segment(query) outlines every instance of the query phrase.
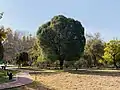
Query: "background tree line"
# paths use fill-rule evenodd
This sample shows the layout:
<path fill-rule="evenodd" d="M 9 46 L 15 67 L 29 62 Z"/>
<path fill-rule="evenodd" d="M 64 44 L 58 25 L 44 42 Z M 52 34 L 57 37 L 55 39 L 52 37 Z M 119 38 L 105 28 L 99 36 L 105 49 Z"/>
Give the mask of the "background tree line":
<path fill-rule="evenodd" d="M 0 59 L 1 63 L 3 61 L 11 64 L 26 65 L 31 65 L 36 66 L 42 68 L 59 67 L 57 68 L 63 69 L 63 67 L 70 68 L 77 68 L 75 69 L 82 68 L 90 68 L 95 67 L 99 68 L 103 67 L 112 67 L 119 68 L 120 66 L 120 40 L 116 39 L 111 40 L 108 42 L 103 41 L 101 38 L 100 33 L 90 34 L 85 34 L 84 32 L 84 28 L 80 22 L 71 18 L 68 18 L 62 15 L 57 15 L 59 16 L 55 16 L 49 21 L 39 27 L 36 36 L 32 36 L 32 34 L 27 35 L 21 35 L 21 33 L 14 31 L 9 28 L 7 28 L 1 27 L 0 32 Z"/>

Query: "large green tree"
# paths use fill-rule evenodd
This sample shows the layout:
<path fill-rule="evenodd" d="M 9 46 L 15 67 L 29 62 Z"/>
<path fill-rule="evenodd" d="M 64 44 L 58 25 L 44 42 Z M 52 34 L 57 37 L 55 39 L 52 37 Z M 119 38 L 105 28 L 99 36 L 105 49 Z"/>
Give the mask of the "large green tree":
<path fill-rule="evenodd" d="M 110 63 L 114 64 L 115 67 L 118 68 L 117 62 L 118 64 L 120 61 L 120 40 L 110 40 L 109 42 L 105 44 L 105 49 L 104 50 L 105 52 L 103 57 L 104 59 L 107 64 L 112 64 Z"/>
<path fill-rule="evenodd" d="M 52 20 L 48 22 L 39 27 L 38 31 L 37 32 L 37 36 L 40 41 L 40 45 L 43 51 L 49 59 L 53 59 L 61 61 L 60 62 L 60 67 L 62 70 L 63 66 L 64 60 L 75 60 L 79 59 L 84 50 L 85 42 L 86 41 L 84 35 L 84 29 L 80 22 L 71 18 L 68 18 L 62 15 L 57 15 L 59 16 L 55 16 L 51 19 Z"/>

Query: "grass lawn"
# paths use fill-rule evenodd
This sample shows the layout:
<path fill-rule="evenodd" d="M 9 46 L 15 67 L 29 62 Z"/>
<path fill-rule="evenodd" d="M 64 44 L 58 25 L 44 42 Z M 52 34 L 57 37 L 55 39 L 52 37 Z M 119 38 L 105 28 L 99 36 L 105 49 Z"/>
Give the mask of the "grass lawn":
<path fill-rule="evenodd" d="M 9 82 L 7 74 L 7 71 L 9 71 L 13 73 L 14 76 L 18 71 L 6 70 L 1 70 L 0 68 L 0 85 L 2 83 Z"/>

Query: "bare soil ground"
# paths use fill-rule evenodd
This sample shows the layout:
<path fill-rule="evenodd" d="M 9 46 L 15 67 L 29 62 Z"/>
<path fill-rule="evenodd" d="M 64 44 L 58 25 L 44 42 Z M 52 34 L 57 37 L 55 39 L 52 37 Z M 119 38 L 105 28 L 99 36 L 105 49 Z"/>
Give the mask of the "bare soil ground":
<path fill-rule="evenodd" d="M 32 74 L 33 79 L 34 79 L 38 82 L 40 82 L 40 84 L 35 87 L 38 87 L 37 90 L 50 90 L 48 89 L 53 90 L 120 90 L 120 72 L 116 71 L 107 72 L 105 71 L 77 71 L 78 72 L 74 71 L 69 71 L 71 72 L 67 72 L 51 73 L 42 73 Z M 47 86 L 47 88 L 39 89 L 42 88 L 40 85 L 41 84 L 45 86 Z M 33 90 L 35 89 L 30 89 Z M 29 88 L 28 90 L 30 90 Z"/>

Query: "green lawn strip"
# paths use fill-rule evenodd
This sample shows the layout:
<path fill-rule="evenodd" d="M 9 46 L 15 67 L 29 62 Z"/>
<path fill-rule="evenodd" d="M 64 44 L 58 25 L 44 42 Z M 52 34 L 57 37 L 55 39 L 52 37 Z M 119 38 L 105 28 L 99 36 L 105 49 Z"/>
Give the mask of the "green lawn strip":
<path fill-rule="evenodd" d="M 13 73 L 13 77 L 17 72 L 18 74 L 18 71 L 8 70 L 1 70 L 0 68 L 0 84 L 3 83 L 10 82 L 10 80 L 8 78 L 7 73 L 8 71 Z"/>

